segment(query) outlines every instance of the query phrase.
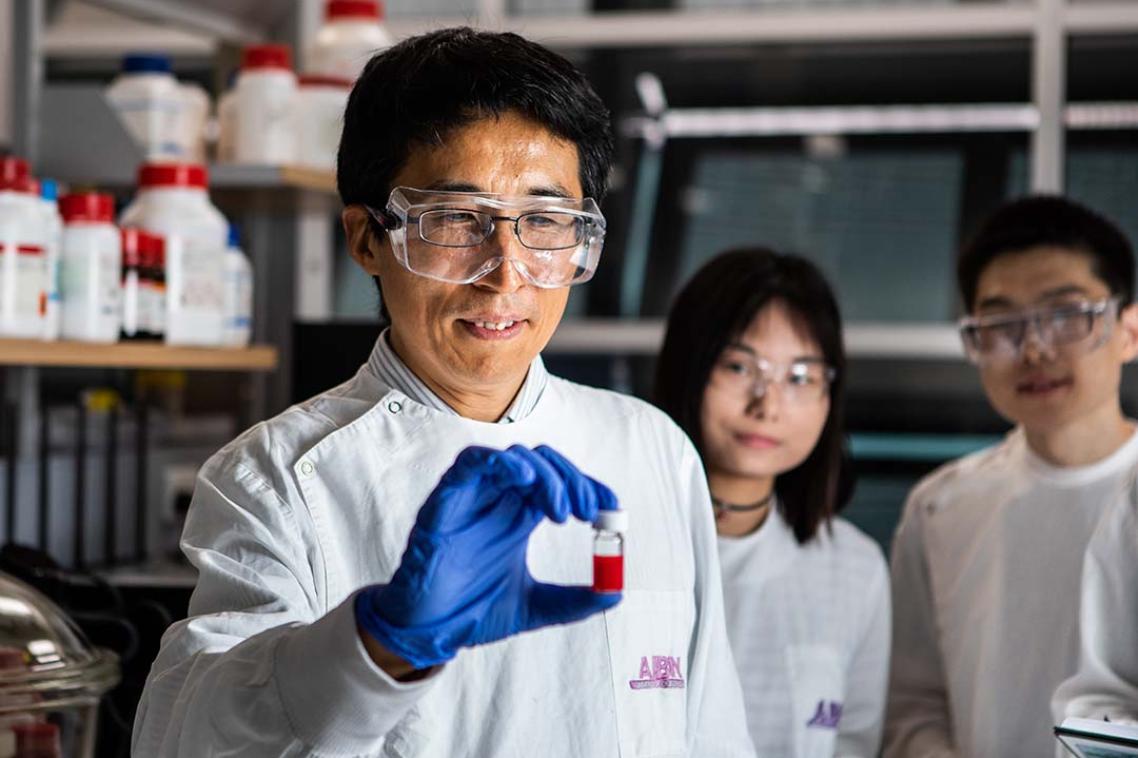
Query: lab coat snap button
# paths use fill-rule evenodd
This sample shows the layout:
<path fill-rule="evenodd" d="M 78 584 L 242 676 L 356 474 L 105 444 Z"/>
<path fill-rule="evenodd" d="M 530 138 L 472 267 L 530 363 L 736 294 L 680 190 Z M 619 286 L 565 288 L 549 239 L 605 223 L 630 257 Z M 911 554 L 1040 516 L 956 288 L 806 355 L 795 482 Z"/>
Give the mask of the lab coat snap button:
<path fill-rule="evenodd" d="M 402 408 L 402 404 L 398 401 L 393 400 L 387 404 L 387 408 L 391 413 L 396 414 L 401 412 Z"/>
<path fill-rule="evenodd" d="M 300 465 L 300 471 L 303 476 L 308 477 L 313 475 L 315 468 L 313 464 L 307 460 L 303 460 Z"/>

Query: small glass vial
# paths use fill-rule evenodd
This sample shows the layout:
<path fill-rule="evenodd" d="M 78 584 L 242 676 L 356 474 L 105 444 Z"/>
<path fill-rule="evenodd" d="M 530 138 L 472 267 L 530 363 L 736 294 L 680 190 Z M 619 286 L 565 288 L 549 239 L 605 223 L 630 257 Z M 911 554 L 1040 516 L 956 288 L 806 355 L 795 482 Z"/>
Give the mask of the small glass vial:
<path fill-rule="evenodd" d="M 628 513 L 622 510 L 599 511 L 594 523 L 595 531 L 593 554 L 593 591 L 600 593 L 618 593 L 623 590 L 624 564 L 624 533 L 628 527 Z"/>

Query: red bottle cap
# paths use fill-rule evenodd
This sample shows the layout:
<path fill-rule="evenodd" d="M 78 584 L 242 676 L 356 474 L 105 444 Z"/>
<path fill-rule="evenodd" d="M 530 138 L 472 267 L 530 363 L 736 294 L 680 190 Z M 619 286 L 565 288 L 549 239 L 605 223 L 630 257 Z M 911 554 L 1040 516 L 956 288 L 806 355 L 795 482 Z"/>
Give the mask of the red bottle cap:
<path fill-rule="evenodd" d="M 342 19 L 365 19 L 379 21 L 384 18 L 384 8 L 382 3 L 377 0 L 328 0 L 325 16 L 327 21 Z"/>
<path fill-rule="evenodd" d="M 243 52 L 241 69 L 245 70 L 256 69 L 277 69 L 292 70 L 291 51 L 289 45 L 275 44 L 265 44 L 261 45 L 254 45 L 246 47 Z"/>
<path fill-rule="evenodd" d="M 59 209 L 65 223 L 89 222 L 96 223 L 113 223 L 114 213 L 114 202 L 111 195 L 89 192 L 65 195 L 59 201 Z"/>
<path fill-rule="evenodd" d="M 205 166 L 198 164 L 168 163 L 154 163 L 143 165 L 139 170 L 138 183 L 141 188 L 168 187 L 186 187 L 206 189 L 208 182 L 208 174 Z"/>
<path fill-rule="evenodd" d="M 24 179 L 28 177 L 30 173 L 28 161 L 14 156 L 7 156 L 0 159 L 0 182 L 6 183 Z"/>

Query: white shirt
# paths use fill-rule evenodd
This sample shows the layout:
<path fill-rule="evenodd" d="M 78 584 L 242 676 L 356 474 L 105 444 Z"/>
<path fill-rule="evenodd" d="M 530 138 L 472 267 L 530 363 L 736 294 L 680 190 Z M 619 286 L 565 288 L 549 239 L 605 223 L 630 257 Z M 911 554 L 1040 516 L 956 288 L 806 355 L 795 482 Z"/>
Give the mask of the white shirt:
<path fill-rule="evenodd" d="M 753 756 L 744 725 L 741 693 L 726 639 L 714 526 L 703 471 L 690 442 L 664 414 L 634 399 L 548 377 L 540 393 L 522 389 L 519 398 L 536 396 L 530 411 L 515 401 L 513 423 L 488 424 L 466 419 L 420 395 L 423 388 L 383 367 L 393 354 L 381 338 L 371 359 L 352 380 L 247 431 L 208 461 L 199 474 L 182 541 L 183 551 L 200 572 L 188 619 L 170 627 L 151 672 L 135 719 L 134 756 L 367 756 L 449 758 L 503 756 Z M 353 593 L 363 586 L 388 581 L 398 566 L 417 510 L 461 449 L 473 444 L 500 447 L 547 443 L 614 490 L 632 523 L 626 541 L 624 600 L 617 608 L 575 624 L 548 628 L 467 650 L 422 682 L 397 683 L 374 665 L 359 640 L 352 605 Z M 570 584 L 590 584 L 593 529 L 580 521 L 558 526 L 546 521 L 529 538 L 528 565 L 537 580 Z M 683 686 L 649 686 L 658 674 Z M 526 385 L 545 372 L 536 358 Z"/>
<path fill-rule="evenodd" d="M 1029 450 L 1022 430 L 1015 430 L 999 445 L 947 465 L 925 479 L 912 491 L 895 539 L 892 565 L 894 622 L 891 688 L 885 738 L 887 757 L 954 756 L 989 758 L 1053 755 L 1055 746 L 1050 701 L 1056 687 L 1075 671 L 1078 653 L 1078 617 L 1081 567 L 1087 543 L 1103 511 L 1124 496 L 1138 457 L 1138 434 L 1104 460 L 1087 466 L 1064 468 L 1049 465 Z"/>
<path fill-rule="evenodd" d="M 1090 540 L 1083 567 L 1080 624 L 1081 653 L 1078 672 L 1059 687 L 1052 701 L 1056 724 L 1068 717 L 1099 719 L 1106 717 L 1115 722 L 1138 723 L 1138 483 L 1132 480 L 1124 498 L 1110 507 Z"/>
<path fill-rule="evenodd" d="M 784 517 L 776 509 L 755 533 L 739 538 L 721 536 L 718 541 L 723 575 L 727 630 L 743 688 L 749 730 L 759 756 L 766 758 L 875 758 L 879 751 L 888 673 L 890 610 L 888 569 L 878 545 L 843 519 L 833 519 L 831 531 L 822 525 L 814 539 L 801 546 Z"/>

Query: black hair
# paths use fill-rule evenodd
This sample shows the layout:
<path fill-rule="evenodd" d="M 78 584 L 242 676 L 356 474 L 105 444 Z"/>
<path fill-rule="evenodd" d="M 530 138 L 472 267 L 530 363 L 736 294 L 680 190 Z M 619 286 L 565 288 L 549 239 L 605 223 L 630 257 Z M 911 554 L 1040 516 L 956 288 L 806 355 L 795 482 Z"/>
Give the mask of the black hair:
<path fill-rule="evenodd" d="M 458 26 L 412 37 L 372 57 L 354 86 L 346 107 L 337 164 L 337 184 L 342 203 L 383 206 L 392 187 L 391 182 L 407 160 L 414 145 L 440 145 L 450 131 L 480 119 L 515 111 L 577 146 L 579 157 L 579 175 L 584 194 L 600 203 L 605 195 L 614 146 L 608 111 L 583 74 L 564 57 L 512 33 L 491 33 Z"/>
<path fill-rule="evenodd" d="M 758 313 L 774 302 L 784 304 L 818 345 L 826 362 L 837 371 L 830 388 L 830 412 L 816 446 L 799 466 L 776 477 L 775 485 L 780 511 L 789 522 L 800 545 L 806 543 L 846 505 L 852 492 L 852 471 L 844 439 L 844 395 L 846 363 L 840 314 L 834 294 L 821 272 L 809 260 L 760 247 L 725 251 L 701 267 L 676 298 L 668 318 L 665 339 L 657 362 L 654 400 L 691 438 L 702 458 L 706 456 L 700 420 L 704 393 L 713 367 L 726 347 L 740 336 Z"/>
<path fill-rule="evenodd" d="M 982 223 L 979 229 L 963 247 L 957 261 L 958 285 L 965 309 L 970 312 L 974 309 L 978 282 L 984 270 L 997 258 L 1041 247 L 1058 247 L 1090 256 L 1094 273 L 1125 306 L 1133 301 L 1135 265 L 1133 250 L 1126 236 L 1115 223 L 1087 207 L 1060 196 L 1036 195 L 1014 200 L 1000 207 Z"/>

